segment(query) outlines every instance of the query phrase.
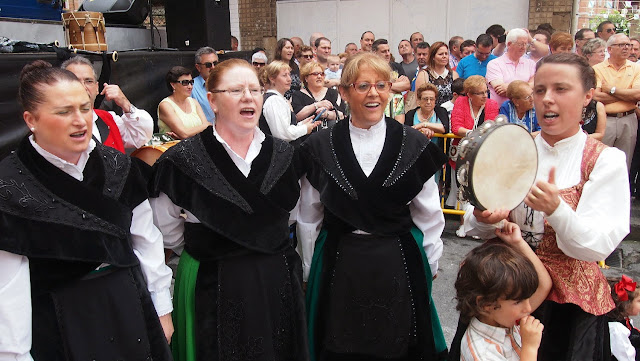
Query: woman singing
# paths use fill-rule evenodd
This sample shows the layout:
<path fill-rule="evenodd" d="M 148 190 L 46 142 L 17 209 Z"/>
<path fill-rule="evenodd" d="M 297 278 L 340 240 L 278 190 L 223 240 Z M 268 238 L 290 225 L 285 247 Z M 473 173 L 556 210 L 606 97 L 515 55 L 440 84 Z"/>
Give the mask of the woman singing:
<path fill-rule="evenodd" d="M 210 106 L 216 115 L 216 124 L 170 148 L 156 163 L 152 185 L 155 222 L 163 233 L 165 246 L 173 249 L 184 245 L 176 277 L 174 299 L 176 332 L 172 343 L 174 359 L 179 361 L 210 360 L 304 361 L 308 359 L 303 300 L 301 263 L 289 237 L 289 213 L 295 206 L 299 196 L 298 176 L 293 167 L 293 148 L 285 142 L 265 135 L 257 126 L 264 92 L 253 67 L 245 60 L 231 59 L 218 64 L 212 71 L 207 82 Z"/>
<path fill-rule="evenodd" d="M 494 224 L 507 217 L 520 226 L 524 237 L 547 268 L 553 282 L 552 290 L 537 313 L 545 327 L 539 354 L 540 360 L 611 360 L 606 315 L 615 306 L 606 280 L 595 262 L 605 259 L 629 232 L 630 193 L 624 152 L 612 147 L 608 147 L 584 133 L 581 128 L 582 110 L 593 98 L 595 75 L 587 60 L 575 54 L 554 54 L 542 59 L 537 66 L 534 85 L 534 100 L 541 132 L 535 139 L 539 162 L 536 181 L 522 204 L 512 210 L 481 211 L 470 209 L 465 216 L 465 227 L 468 234 L 488 237 L 494 233 Z"/>
<path fill-rule="evenodd" d="M 153 225 L 151 208 L 147 199 L 146 183 L 136 162 L 120 152 L 92 140 L 92 107 L 88 92 L 73 73 L 57 68 L 44 61 L 37 61 L 25 66 L 20 75 L 19 99 L 24 110 L 23 117 L 32 134 L 21 142 L 16 151 L 0 163 L 0 359 L 21 360 L 171 360 L 168 342 L 172 335 L 170 286 L 171 270 L 165 266 L 161 235 Z"/>

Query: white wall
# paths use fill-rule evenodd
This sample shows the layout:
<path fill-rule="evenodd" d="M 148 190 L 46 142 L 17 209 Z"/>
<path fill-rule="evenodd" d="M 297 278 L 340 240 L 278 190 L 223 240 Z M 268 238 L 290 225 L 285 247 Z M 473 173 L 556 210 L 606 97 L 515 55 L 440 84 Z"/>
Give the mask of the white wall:
<path fill-rule="evenodd" d="M 488 26 L 497 23 L 508 29 L 516 27 L 526 27 L 528 23 L 529 0 L 494 0 L 490 1 L 472 0 L 278 0 L 277 5 L 277 23 L 278 38 L 299 36 L 307 43 L 312 32 L 321 32 L 332 41 L 333 53 L 343 52 L 346 43 L 352 42 L 359 44 L 360 35 L 367 30 L 372 30 L 377 38 L 385 38 L 389 40 L 396 60 L 400 59 L 396 46 L 402 39 L 407 38 L 415 31 L 420 31 L 429 43 L 441 40 L 447 41 L 452 36 L 459 35 L 472 40 L 485 31 Z"/>
<path fill-rule="evenodd" d="M 230 20 L 230 27 L 231 35 L 236 36 L 239 41 L 239 49 L 242 49 L 242 40 L 240 35 L 239 18 L 239 11 L 238 0 L 229 0 Z"/>

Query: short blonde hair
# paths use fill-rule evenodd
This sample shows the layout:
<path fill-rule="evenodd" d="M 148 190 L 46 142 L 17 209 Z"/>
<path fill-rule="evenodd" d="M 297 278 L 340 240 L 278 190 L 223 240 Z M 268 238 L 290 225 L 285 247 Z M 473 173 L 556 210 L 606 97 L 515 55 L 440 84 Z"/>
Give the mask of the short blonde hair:
<path fill-rule="evenodd" d="M 387 61 L 376 55 L 370 52 L 365 52 L 348 58 L 343 69 L 340 84 L 341 88 L 346 89 L 350 87 L 353 82 L 357 79 L 360 71 L 363 66 L 368 66 L 385 80 L 390 81 L 391 77 L 391 69 Z"/>
<path fill-rule="evenodd" d="M 466 79 L 463 86 L 464 88 L 464 92 L 468 94 L 470 92 L 472 92 L 476 90 L 482 86 L 483 84 L 486 85 L 486 80 L 483 76 L 477 75 L 473 75 Z"/>
<path fill-rule="evenodd" d="M 513 80 L 508 86 L 506 93 L 507 97 L 511 100 L 515 98 L 523 98 L 529 95 L 524 90 L 525 86 L 529 86 L 528 82 L 527 82 L 520 80 Z"/>
<path fill-rule="evenodd" d="M 271 85 L 270 79 L 278 76 L 282 70 L 287 70 L 291 71 L 291 67 L 286 63 L 282 61 L 274 61 L 261 68 L 259 78 L 262 85 Z"/>

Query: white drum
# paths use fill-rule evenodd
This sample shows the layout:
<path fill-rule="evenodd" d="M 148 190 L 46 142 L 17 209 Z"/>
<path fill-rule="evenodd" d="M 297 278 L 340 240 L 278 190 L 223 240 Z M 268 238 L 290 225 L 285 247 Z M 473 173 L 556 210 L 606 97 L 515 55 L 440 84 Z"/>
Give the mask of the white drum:
<path fill-rule="evenodd" d="M 457 176 L 460 186 L 458 195 L 460 200 L 469 202 L 478 209 L 483 210 L 487 209 L 492 210 L 500 208 L 510 210 L 515 208 L 524 200 L 535 180 L 538 164 L 537 149 L 532 136 L 524 127 L 498 119 L 496 122 L 488 121 L 472 132 L 458 143 Z"/>

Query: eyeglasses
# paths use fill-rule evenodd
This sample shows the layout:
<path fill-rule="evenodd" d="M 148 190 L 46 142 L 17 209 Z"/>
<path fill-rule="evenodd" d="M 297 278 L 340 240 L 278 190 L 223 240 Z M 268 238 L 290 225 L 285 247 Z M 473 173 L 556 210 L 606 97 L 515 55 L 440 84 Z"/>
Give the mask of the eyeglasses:
<path fill-rule="evenodd" d="M 94 79 L 86 78 L 88 79 L 81 80 L 81 81 L 84 85 L 91 86 L 96 83 L 98 82 Z"/>
<path fill-rule="evenodd" d="M 375 86 L 377 92 L 387 92 L 390 90 L 392 83 L 388 81 L 379 81 L 374 84 L 367 82 L 362 82 L 350 84 L 356 91 L 361 94 L 365 94 L 369 92 L 372 86 Z"/>
<path fill-rule="evenodd" d="M 514 42 L 516 43 L 512 43 L 512 45 L 517 46 L 521 48 L 527 47 L 525 46 L 528 44 L 521 42 Z"/>
<path fill-rule="evenodd" d="M 613 33 L 615 32 L 615 28 L 609 28 L 605 30 L 607 33 Z"/>
<path fill-rule="evenodd" d="M 487 90 L 488 91 L 480 92 L 470 92 L 469 94 L 477 96 L 487 96 L 489 95 L 489 91 Z"/>
<path fill-rule="evenodd" d="M 197 64 L 205 66 L 207 68 L 212 68 L 214 66 L 219 64 L 219 61 L 215 61 L 213 62 L 197 63 Z"/>
<path fill-rule="evenodd" d="M 530 101 L 533 97 L 534 93 L 532 91 L 532 93 L 520 99 L 527 101 Z"/>
<path fill-rule="evenodd" d="M 424 102 L 435 102 L 436 100 L 436 98 L 430 97 L 427 97 L 419 99 Z"/>
<path fill-rule="evenodd" d="M 266 65 L 266 63 L 254 62 L 252 62 L 253 66 L 257 67 L 261 67 Z"/>
<path fill-rule="evenodd" d="M 178 83 L 179 83 L 184 86 L 192 85 L 194 84 L 194 80 L 192 79 L 188 80 L 184 79 L 186 80 L 182 80 L 175 82 Z"/>
<path fill-rule="evenodd" d="M 325 73 L 323 72 L 312 72 L 307 75 L 312 76 L 317 76 L 315 77 L 319 76 L 324 77 L 325 75 Z"/>
<path fill-rule="evenodd" d="M 611 46 L 618 46 L 620 48 L 628 48 L 632 47 L 632 44 L 628 43 L 618 43 L 616 44 L 611 44 Z"/>
<path fill-rule="evenodd" d="M 215 93 L 221 93 L 225 92 L 232 96 L 236 98 L 240 98 L 244 95 L 247 90 L 250 94 L 253 98 L 254 97 L 260 96 L 264 94 L 264 88 L 260 87 L 261 88 L 245 88 L 225 89 L 213 90 L 210 92 Z"/>
<path fill-rule="evenodd" d="M 313 59 L 313 55 L 311 54 L 305 55 L 307 54 L 305 54 L 301 55 L 302 58 L 309 59 L 307 60 Z"/>

